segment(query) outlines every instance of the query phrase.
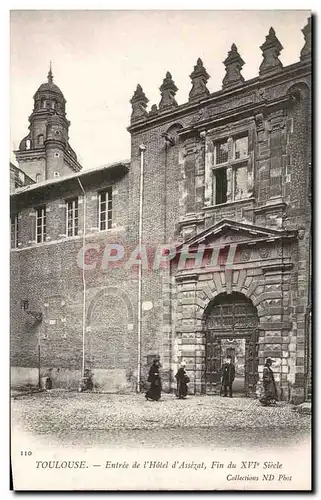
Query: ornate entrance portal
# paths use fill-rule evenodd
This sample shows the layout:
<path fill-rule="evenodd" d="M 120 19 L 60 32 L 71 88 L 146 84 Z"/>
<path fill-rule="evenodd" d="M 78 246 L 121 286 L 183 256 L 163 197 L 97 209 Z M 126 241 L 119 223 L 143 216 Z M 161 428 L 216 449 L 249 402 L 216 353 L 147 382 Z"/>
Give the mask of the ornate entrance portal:
<path fill-rule="evenodd" d="M 240 293 L 234 292 L 230 294 L 222 293 L 213 300 L 204 311 L 204 331 L 206 336 L 205 365 L 205 393 L 210 394 L 219 394 L 221 382 L 221 370 L 225 355 L 231 355 L 236 368 L 236 374 L 244 385 L 241 389 L 245 396 L 254 396 L 258 377 L 258 318 L 257 311 L 250 299 Z"/>

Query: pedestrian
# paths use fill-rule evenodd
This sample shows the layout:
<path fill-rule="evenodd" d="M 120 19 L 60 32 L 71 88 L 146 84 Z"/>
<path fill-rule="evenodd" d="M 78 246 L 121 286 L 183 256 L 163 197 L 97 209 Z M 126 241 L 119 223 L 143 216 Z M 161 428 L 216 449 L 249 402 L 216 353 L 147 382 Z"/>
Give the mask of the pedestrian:
<path fill-rule="evenodd" d="M 187 393 L 188 388 L 187 385 L 190 381 L 190 380 L 186 373 L 185 368 L 186 365 L 185 362 L 182 362 L 175 376 L 175 377 L 177 381 L 177 391 L 176 396 L 180 399 L 186 399 Z"/>
<path fill-rule="evenodd" d="M 229 391 L 229 397 L 232 398 L 232 385 L 234 381 L 235 377 L 235 367 L 232 362 L 232 358 L 229 354 L 228 356 L 226 356 L 225 362 L 222 368 L 222 373 L 221 392 L 225 391 L 224 392 L 223 397 L 227 397 L 227 391 Z"/>
<path fill-rule="evenodd" d="M 148 390 L 145 395 L 146 400 L 152 400 L 157 401 L 160 399 L 161 395 L 161 380 L 159 372 L 160 364 L 159 359 L 154 359 L 151 367 L 150 368 L 148 377 L 147 381 L 151 384 Z"/>
<path fill-rule="evenodd" d="M 263 370 L 263 384 L 264 394 L 260 401 L 264 406 L 268 406 L 276 404 L 277 398 L 277 393 L 275 381 L 273 372 L 271 366 L 274 361 L 269 356 L 266 360 Z"/>

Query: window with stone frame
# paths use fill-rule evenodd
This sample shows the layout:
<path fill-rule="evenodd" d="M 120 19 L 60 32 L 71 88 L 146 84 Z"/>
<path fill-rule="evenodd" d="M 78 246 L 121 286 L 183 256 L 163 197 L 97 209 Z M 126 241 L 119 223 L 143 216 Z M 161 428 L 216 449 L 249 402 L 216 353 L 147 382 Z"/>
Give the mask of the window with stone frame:
<path fill-rule="evenodd" d="M 225 164 L 228 160 L 228 139 L 226 139 L 219 141 L 215 142 L 214 153 L 214 165 L 218 165 Z"/>
<path fill-rule="evenodd" d="M 98 207 L 99 208 L 98 212 L 98 216 L 99 230 L 102 231 L 107 229 L 111 229 L 112 225 L 112 188 L 110 187 L 99 192 Z"/>
<path fill-rule="evenodd" d="M 19 237 L 19 225 L 18 214 L 16 214 L 11 216 L 11 248 L 16 248 L 18 247 Z"/>
<path fill-rule="evenodd" d="M 44 144 L 44 136 L 43 134 L 39 134 L 37 137 L 37 143 L 40 147 L 41 146 Z"/>
<path fill-rule="evenodd" d="M 76 197 L 66 201 L 66 218 L 67 216 L 66 223 L 66 233 L 68 237 L 77 236 L 78 234 L 78 197 Z"/>
<path fill-rule="evenodd" d="M 46 241 L 46 206 L 36 207 L 36 242 L 39 243 Z"/>
<path fill-rule="evenodd" d="M 248 133 L 225 138 L 214 142 L 214 162 L 212 171 L 213 175 L 213 204 L 216 205 L 225 203 L 231 201 L 237 201 L 247 198 L 248 194 L 248 161 L 249 157 L 248 142 Z"/>

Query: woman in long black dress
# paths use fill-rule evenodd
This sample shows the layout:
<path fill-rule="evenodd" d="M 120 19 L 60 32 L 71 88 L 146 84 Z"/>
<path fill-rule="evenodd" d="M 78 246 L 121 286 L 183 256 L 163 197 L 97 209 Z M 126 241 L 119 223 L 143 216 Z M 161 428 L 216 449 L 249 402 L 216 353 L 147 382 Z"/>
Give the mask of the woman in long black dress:
<path fill-rule="evenodd" d="M 185 399 L 186 397 L 188 388 L 187 387 L 187 383 L 189 382 L 189 378 L 186 373 L 185 369 L 185 365 L 186 366 L 184 362 L 182 362 L 175 376 L 175 377 L 177 381 L 177 394 L 176 394 L 179 399 Z"/>
<path fill-rule="evenodd" d="M 149 371 L 149 373 L 147 381 L 150 382 L 150 387 L 146 393 L 144 397 L 148 400 L 153 400 L 157 401 L 160 399 L 161 395 L 161 380 L 159 372 L 160 363 L 159 360 L 155 359 Z"/>
<path fill-rule="evenodd" d="M 277 400 L 277 391 L 273 372 L 271 366 L 274 360 L 267 358 L 263 370 L 263 382 L 264 394 L 260 401 L 262 405 L 267 406 L 275 405 Z"/>

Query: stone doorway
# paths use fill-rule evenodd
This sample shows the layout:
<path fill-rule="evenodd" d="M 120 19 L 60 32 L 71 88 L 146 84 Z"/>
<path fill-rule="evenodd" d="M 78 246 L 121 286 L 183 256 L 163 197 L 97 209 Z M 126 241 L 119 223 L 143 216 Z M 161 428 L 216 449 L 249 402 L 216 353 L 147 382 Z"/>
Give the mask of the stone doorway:
<path fill-rule="evenodd" d="M 235 367 L 235 380 L 233 384 L 233 395 L 238 396 L 245 396 L 245 367 L 246 345 L 246 338 L 228 338 L 230 337 L 221 339 L 221 359 L 223 364 L 225 359 L 228 355 L 232 357 L 232 362 Z"/>
<path fill-rule="evenodd" d="M 256 386 L 258 379 L 258 318 L 257 311 L 250 299 L 240 293 L 234 292 L 229 295 L 225 293 L 218 295 L 208 306 L 204 312 L 203 325 L 205 336 L 205 370 L 204 377 L 205 381 L 204 388 L 206 394 L 219 394 L 221 386 L 221 371 L 225 356 L 230 355 L 236 368 L 236 376 L 233 388 L 235 395 L 248 396 L 255 396 Z"/>

